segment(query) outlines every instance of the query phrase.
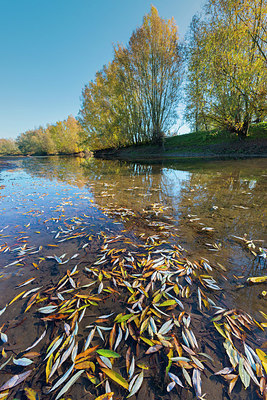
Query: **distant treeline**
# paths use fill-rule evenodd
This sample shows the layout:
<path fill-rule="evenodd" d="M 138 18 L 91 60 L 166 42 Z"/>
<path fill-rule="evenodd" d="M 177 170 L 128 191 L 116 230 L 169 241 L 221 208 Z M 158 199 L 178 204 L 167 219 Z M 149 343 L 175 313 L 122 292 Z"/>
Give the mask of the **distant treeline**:
<path fill-rule="evenodd" d="M 40 126 L 39 128 L 26 131 L 25 133 L 21 133 L 16 140 L 8 139 L 0 139 L 0 155 L 16 155 L 20 154 L 25 155 L 42 155 L 65 154 L 71 154 L 78 153 L 82 149 L 80 145 L 81 140 L 79 135 L 81 131 L 81 127 L 78 121 L 73 116 L 69 116 L 66 120 L 60 121 L 45 127 Z"/>

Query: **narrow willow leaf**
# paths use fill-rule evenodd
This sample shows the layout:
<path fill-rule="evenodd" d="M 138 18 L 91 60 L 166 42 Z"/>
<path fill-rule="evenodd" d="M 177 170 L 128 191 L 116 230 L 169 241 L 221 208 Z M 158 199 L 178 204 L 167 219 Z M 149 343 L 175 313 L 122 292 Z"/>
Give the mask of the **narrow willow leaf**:
<path fill-rule="evenodd" d="M 171 360 L 174 361 L 180 361 L 189 362 L 192 360 L 186 357 L 172 357 Z"/>
<path fill-rule="evenodd" d="M 49 391 L 49 393 L 53 391 L 57 388 L 68 378 L 71 373 L 73 369 L 75 364 L 72 364 L 72 365 L 66 372 L 55 384 Z"/>
<path fill-rule="evenodd" d="M 49 377 L 52 369 L 53 355 L 52 353 L 48 359 L 46 366 L 46 382 L 50 381 L 49 380 Z"/>
<path fill-rule="evenodd" d="M 250 377 L 249 375 L 244 368 L 244 359 L 241 357 L 239 361 L 239 375 L 243 384 L 246 390 L 249 385 L 250 383 Z"/>
<path fill-rule="evenodd" d="M 173 321 L 172 320 L 168 320 L 170 321 L 165 322 L 159 330 L 158 333 L 162 335 L 166 334 L 168 332 L 172 329 L 173 325 Z"/>
<path fill-rule="evenodd" d="M 27 366 L 33 363 L 33 361 L 25 357 L 18 359 L 13 359 L 13 363 L 16 365 L 23 366 Z"/>
<path fill-rule="evenodd" d="M 189 374 L 185 368 L 182 368 L 182 371 L 185 378 L 188 384 L 192 387 L 192 382 L 191 378 Z"/>
<path fill-rule="evenodd" d="M 94 327 L 90 332 L 87 338 L 84 348 L 84 350 L 87 350 L 93 338 L 95 333 L 96 327 Z"/>
<path fill-rule="evenodd" d="M 262 364 L 263 368 L 264 368 L 266 373 L 267 373 L 267 355 L 260 349 L 256 349 L 256 352 Z"/>
<path fill-rule="evenodd" d="M 28 400 L 39 400 L 39 396 L 38 395 L 33 389 L 29 388 L 25 388 L 24 391 L 26 394 Z"/>
<path fill-rule="evenodd" d="M 69 347 L 63 354 L 61 358 L 59 366 L 61 366 L 64 362 L 69 357 L 72 352 L 73 348 L 75 344 L 75 340 L 73 339 Z"/>
<path fill-rule="evenodd" d="M 14 387 L 25 380 L 30 374 L 31 374 L 32 370 L 29 370 L 21 374 L 17 375 L 15 375 L 4 384 L 0 387 L 0 391 L 2 391 L 13 388 Z"/>
<path fill-rule="evenodd" d="M 7 360 L 0 366 L 0 370 L 1 370 L 10 362 L 13 357 L 11 356 L 7 359 L 9 360 Z"/>
<path fill-rule="evenodd" d="M 109 358 L 102 356 L 100 356 L 100 358 L 102 361 L 106 366 L 107 367 L 111 369 L 112 369 L 112 364 Z"/>
<path fill-rule="evenodd" d="M 53 352 L 59 347 L 62 342 L 64 338 L 63 334 L 54 344 L 46 356 L 44 360 L 48 359 Z"/>
<path fill-rule="evenodd" d="M 238 375 L 232 379 L 229 384 L 229 389 L 228 391 L 229 395 L 230 395 L 237 381 L 238 377 Z"/>
<path fill-rule="evenodd" d="M 121 357 L 121 355 L 111 350 L 105 349 L 100 349 L 96 350 L 97 353 L 102 356 L 112 358 L 117 358 Z"/>
<path fill-rule="evenodd" d="M 170 372 L 168 374 L 171 379 L 178 385 L 182 387 L 184 387 L 184 386 L 179 378 L 174 374 Z"/>
<path fill-rule="evenodd" d="M 75 374 L 72 377 L 68 382 L 61 390 L 58 394 L 55 400 L 61 399 L 60 398 L 61 396 L 68 391 L 68 390 L 78 379 L 84 371 L 85 370 L 80 370 L 82 371 L 79 371 Z"/>
<path fill-rule="evenodd" d="M 140 373 L 135 381 L 134 385 L 133 385 L 129 394 L 127 397 L 128 398 L 134 395 L 134 394 L 138 392 L 138 391 L 141 387 L 143 382 L 144 377 L 144 373 L 142 369 L 141 373 Z"/>
<path fill-rule="evenodd" d="M 235 370 L 232 368 L 226 367 L 221 370 L 215 373 L 214 375 L 225 375 L 230 374 Z"/>
<path fill-rule="evenodd" d="M 155 345 L 149 348 L 145 353 L 146 354 L 151 354 L 156 352 L 160 350 L 163 346 L 158 344 L 156 345 Z"/>
<path fill-rule="evenodd" d="M 115 343 L 114 350 L 116 350 L 116 349 L 119 345 L 122 339 L 122 330 L 119 326 L 118 330 L 119 328 L 119 333 Z"/>
<path fill-rule="evenodd" d="M 174 388 L 176 384 L 175 381 L 173 381 L 169 383 L 167 387 L 167 392 L 169 392 Z"/>
<path fill-rule="evenodd" d="M 4 313 L 7 307 L 6 305 L 4 308 L 0 310 L 0 316 Z"/>
<path fill-rule="evenodd" d="M 135 368 L 135 358 L 136 357 L 132 356 L 132 359 L 129 370 L 129 379 L 131 379 L 133 375 Z"/>
<path fill-rule="evenodd" d="M 24 350 L 26 351 L 30 350 L 36 346 L 45 336 L 46 334 L 46 330 L 45 330 L 42 335 L 41 335 L 39 339 L 38 339 L 30 346 L 26 349 Z"/>
<path fill-rule="evenodd" d="M 194 368 L 192 378 L 193 384 L 195 391 L 197 397 L 201 397 L 201 374 L 199 370 Z"/>
<path fill-rule="evenodd" d="M 52 367 L 51 371 L 49 375 L 48 380 L 50 380 L 52 376 L 53 376 L 57 369 L 60 361 L 60 358 L 58 357 L 55 362 L 55 363 Z"/>
<path fill-rule="evenodd" d="M 0 336 L 3 343 L 7 343 L 8 342 L 8 338 L 6 334 L 1 332 L 0 331 Z"/>
<path fill-rule="evenodd" d="M 57 306 L 45 306 L 47 307 L 42 307 L 37 310 L 41 313 L 48 314 L 54 312 L 57 308 Z"/>
<path fill-rule="evenodd" d="M 119 374 L 113 370 L 111 370 L 107 368 L 101 368 L 102 371 L 111 379 L 126 389 L 128 389 L 129 385 L 127 381 Z"/>

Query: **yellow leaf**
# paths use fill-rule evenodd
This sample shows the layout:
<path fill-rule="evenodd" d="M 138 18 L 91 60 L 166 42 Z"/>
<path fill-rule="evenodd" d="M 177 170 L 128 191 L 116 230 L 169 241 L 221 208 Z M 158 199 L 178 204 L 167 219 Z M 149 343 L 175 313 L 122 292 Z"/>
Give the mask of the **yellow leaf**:
<path fill-rule="evenodd" d="M 23 291 L 10 301 L 9 305 L 10 305 L 22 296 L 26 291 Z"/>
<path fill-rule="evenodd" d="M 108 392 L 110 393 L 106 393 L 102 395 L 97 397 L 97 398 L 94 399 L 97 400 L 110 400 L 114 394 L 114 392 Z"/>
<path fill-rule="evenodd" d="M 9 394 L 9 393 L 8 389 L 7 391 L 1 393 L 0 396 L 0 400 L 6 400 Z"/>
<path fill-rule="evenodd" d="M 267 374 L 267 355 L 260 349 L 256 349 L 256 352 L 261 361 L 262 365 L 266 372 Z"/>
<path fill-rule="evenodd" d="M 77 369 L 91 369 L 92 369 L 92 371 L 95 366 L 93 362 L 87 361 L 82 361 L 82 362 L 75 364 L 74 368 Z"/>
<path fill-rule="evenodd" d="M 267 276 L 264 276 L 260 277 L 250 277 L 246 280 L 249 282 L 254 283 L 263 283 L 267 281 Z"/>
<path fill-rule="evenodd" d="M 32 389 L 30 388 L 25 388 L 24 390 L 28 399 L 31 400 L 38 400 L 39 398 L 38 394 Z"/>
<path fill-rule="evenodd" d="M 102 371 L 111 379 L 126 389 L 128 389 L 129 385 L 127 381 L 119 374 L 113 370 L 111 370 L 107 368 L 101 368 Z"/>
<path fill-rule="evenodd" d="M 49 376 L 51 372 L 52 368 L 52 366 L 53 354 L 51 354 L 48 359 L 46 366 L 46 381 L 48 384 L 49 379 Z"/>

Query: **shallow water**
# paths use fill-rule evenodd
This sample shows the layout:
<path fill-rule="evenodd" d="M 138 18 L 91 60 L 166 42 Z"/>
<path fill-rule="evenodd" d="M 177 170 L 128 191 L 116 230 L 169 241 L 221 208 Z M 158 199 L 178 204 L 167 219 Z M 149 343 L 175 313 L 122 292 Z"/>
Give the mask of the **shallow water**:
<path fill-rule="evenodd" d="M 32 246 L 47 246 L 56 234 L 61 221 L 86 214 L 90 220 L 87 233 L 116 232 L 126 229 L 137 234 L 175 234 L 174 241 L 184 247 L 193 258 L 206 257 L 212 265 L 223 265 L 225 278 L 219 282 L 227 292 L 226 301 L 228 305 L 240 307 L 256 315 L 259 308 L 264 309 L 266 301 L 259 297 L 264 285 L 246 286 L 246 279 L 250 276 L 258 276 L 266 274 L 266 265 L 263 259 L 254 256 L 242 242 L 232 236 L 245 237 L 259 247 L 266 245 L 266 201 L 267 159 L 200 162 L 141 164 L 91 159 L 85 161 L 78 158 L 39 157 L 31 158 L 5 160 L 5 168 L 0 169 L 1 204 L 0 213 L 1 229 L 0 244 L 5 242 L 13 246 L 17 243 L 26 243 Z M 6 275 L 12 273 L 24 274 L 25 270 L 9 267 L 2 269 L 5 265 L 14 261 L 10 252 L 1 253 L 1 271 Z M 131 211 L 135 216 L 129 215 L 120 225 L 114 218 L 114 210 L 123 208 Z M 104 214 L 106 209 L 113 210 L 110 218 Z M 13 286 L 13 282 L 9 279 L 8 285 Z M 214 229 L 206 231 L 206 227 Z"/>
<path fill-rule="evenodd" d="M 242 308 L 257 319 L 261 316 L 258 310 L 266 310 L 266 300 L 261 295 L 267 284 L 247 285 L 247 277 L 266 275 L 266 261 L 260 254 L 259 247 L 266 247 L 266 202 L 267 160 L 262 159 L 235 161 L 225 161 L 141 164 L 104 160 L 55 157 L 31 157 L 18 159 L 0 159 L 0 309 L 17 294 L 15 286 L 34 276 L 43 287 L 56 282 L 66 270 L 65 265 L 55 265 L 54 259 L 46 258 L 57 256 L 63 260 L 78 253 L 67 265 L 70 270 L 77 264 L 94 262 L 100 248 L 101 237 L 122 234 L 139 240 L 146 236 L 165 238 L 186 250 L 188 258 L 194 260 L 206 259 L 215 268 L 215 275 L 222 290 L 219 295 L 221 306 Z M 36 332 L 31 329 L 33 321 L 30 317 L 22 326 L 24 336 L 15 337 L 13 351 L 22 346 L 27 335 L 27 345 L 35 340 Z M 8 323 L 16 327 L 18 308 L 8 314 Z M 254 255 L 244 241 L 233 236 L 252 240 L 256 247 Z M 73 230 L 72 240 L 64 240 L 64 230 Z M 210 386 L 209 393 L 216 399 L 216 387 Z M 86 248 L 82 248 L 85 238 L 89 244 Z M 5 314 L 0 318 L 5 322 Z M 12 329 L 10 335 L 12 341 Z"/>

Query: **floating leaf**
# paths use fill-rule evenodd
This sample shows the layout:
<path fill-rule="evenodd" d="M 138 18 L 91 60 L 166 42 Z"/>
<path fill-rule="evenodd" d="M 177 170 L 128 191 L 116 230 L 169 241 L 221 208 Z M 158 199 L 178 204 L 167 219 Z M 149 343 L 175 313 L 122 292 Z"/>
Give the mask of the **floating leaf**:
<path fill-rule="evenodd" d="M 239 361 L 239 375 L 243 384 L 246 390 L 249 385 L 250 383 L 250 377 L 249 375 L 244 368 L 244 359 L 241 357 Z"/>
<path fill-rule="evenodd" d="M 127 397 L 128 398 L 134 395 L 139 390 L 142 385 L 144 377 L 144 373 L 142 369 L 141 373 L 140 373 L 135 381 L 134 385 L 133 385 L 129 394 Z"/>
<path fill-rule="evenodd" d="M 151 354 L 159 351 L 163 346 L 158 344 L 156 345 L 155 345 L 149 348 L 145 353 L 146 354 Z"/>
<path fill-rule="evenodd" d="M 261 361 L 262 364 L 264 369 L 265 369 L 266 374 L 267 372 L 267 355 L 260 349 L 256 349 L 256 352 Z"/>
<path fill-rule="evenodd" d="M 267 276 L 262 276 L 260 277 L 250 277 L 246 280 L 250 283 L 262 283 L 267 282 Z"/>
<path fill-rule="evenodd" d="M 46 334 L 46 330 L 45 330 L 42 335 L 41 335 L 39 339 L 38 339 L 30 346 L 26 349 L 24 350 L 27 351 L 33 348 L 44 338 Z"/>
<path fill-rule="evenodd" d="M 97 353 L 102 356 L 110 358 L 117 358 L 121 357 L 121 355 L 111 350 L 105 349 L 100 349 L 96 350 Z"/>
<path fill-rule="evenodd" d="M 29 370 L 21 374 L 17 375 L 15 375 L 4 384 L 0 387 L 0 391 L 4 391 L 5 390 L 10 389 L 16 386 L 22 382 L 31 374 L 32 370 Z"/>
<path fill-rule="evenodd" d="M 200 397 L 201 395 L 201 374 L 199 370 L 198 369 L 194 369 L 192 379 L 195 391 L 197 397 Z"/>
<path fill-rule="evenodd" d="M 37 310 L 41 313 L 48 314 L 54 312 L 57 308 L 57 306 L 45 306 L 47 307 L 42 307 Z"/>
<path fill-rule="evenodd" d="M 4 342 L 2 343 L 7 343 L 8 342 L 8 338 L 6 334 L 1 332 L 0 331 L 0 336 L 2 341 Z"/>
<path fill-rule="evenodd" d="M 67 392 L 70 387 L 75 383 L 84 371 L 85 370 L 80 370 L 82 371 L 79 371 L 75 374 L 72 377 L 68 382 L 61 390 L 58 394 L 55 400 L 58 400 L 63 394 Z"/>
<path fill-rule="evenodd" d="M 57 388 L 68 378 L 72 371 L 74 367 L 74 363 L 66 372 L 55 384 L 49 391 L 49 393 L 53 391 Z"/>
<path fill-rule="evenodd" d="M 96 400 L 108 400 L 112 399 L 112 398 L 114 394 L 114 392 L 108 392 L 110 393 L 106 393 L 102 395 L 97 397 L 97 398 L 94 399 Z"/>
<path fill-rule="evenodd" d="M 128 389 L 129 385 L 127 381 L 119 374 L 113 370 L 106 368 L 101 368 L 102 371 L 111 379 L 126 389 Z"/>
<path fill-rule="evenodd" d="M 184 387 L 184 386 L 178 377 L 174 374 L 170 372 L 168 374 L 171 379 L 178 385 L 182 387 Z"/>
<path fill-rule="evenodd" d="M 26 395 L 28 399 L 29 400 L 39 400 L 39 396 L 33 389 L 29 388 L 25 388 L 24 390 Z"/>
<path fill-rule="evenodd" d="M 16 365 L 23 366 L 27 366 L 33 363 L 33 361 L 25 357 L 18 359 L 13 359 L 13 363 Z"/>
<path fill-rule="evenodd" d="M 176 383 L 173 381 L 169 383 L 167 387 L 167 392 L 169 392 L 175 387 Z"/>

